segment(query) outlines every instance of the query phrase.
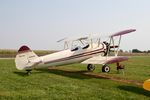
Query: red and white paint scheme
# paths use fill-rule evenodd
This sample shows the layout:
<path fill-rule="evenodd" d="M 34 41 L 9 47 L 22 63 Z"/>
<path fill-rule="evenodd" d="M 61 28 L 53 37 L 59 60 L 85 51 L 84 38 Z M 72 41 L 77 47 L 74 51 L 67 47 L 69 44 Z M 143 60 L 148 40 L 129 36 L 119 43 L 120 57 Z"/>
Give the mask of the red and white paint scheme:
<path fill-rule="evenodd" d="M 109 42 L 103 41 L 102 42 L 100 38 L 97 38 L 97 42 L 93 42 L 92 38 L 88 37 L 84 37 L 76 39 L 71 41 L 72 43 L 71 47 L 68 46 L 70 41 L 63 39 L 57 42 L 64 41 L 64 50 L 54 53 L 43 56 L 38 57 L 29 47 L 25 46 L 20 47 L 20 49 L 19 49 L 15 59 L 16 67 L 19 70 L 24 70 L 28 72 L 29 75 L 30 73 L 30 71 L 34 69 L 49 68 L 47 67 L 53 66 L 57 66 L 71 64 L 76 63 L 87 64 L 87 69 L 89 70 L 93 70 L 95 69 L 94 64 L 101 64 L 103 65 L 102 70 L 104 72 L 108 72 L 110 71 L 110 67 L 107 65 L 113 63 L 117 63 L 117 64 L 122 61 L 128 60 L 128 57 L 118 56 L 117 57 L 122 34 L 123 35 L 132 32 L 137 31 L 134 29 L 128 29 L 130 30 L 126 30 L 119 32 L 118 32 L 110 36 L 109 37 Z M 115 37 L 119 37 L 119 40 L 117 45 L 115 44 L 114 39 Z M 113 56 L 111 52 L 112 50 L 110 49 L 113 49 Z"/>

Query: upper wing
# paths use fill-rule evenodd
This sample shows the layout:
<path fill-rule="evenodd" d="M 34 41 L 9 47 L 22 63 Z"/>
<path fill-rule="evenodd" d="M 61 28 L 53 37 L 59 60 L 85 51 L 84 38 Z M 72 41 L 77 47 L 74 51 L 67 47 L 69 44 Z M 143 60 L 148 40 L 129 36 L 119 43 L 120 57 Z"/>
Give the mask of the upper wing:
<path fill-rule="evenodd" d="M 111 35 L 110 37 L 113 37 L 122 35 L 130 33 L 136 31 L 136 29 L 129 29 L 127 30 L 121 31 Z"/>
<path fill-rule="evenodd" d="M 80 63 L 85 64 L 110 64 L 119 62 L 123 61 L 128 60 L 128 57 L 122 56 L 107 56 L 109 57 L 95 56 L 97 57 L 93 57 L 86 60 Z"/>

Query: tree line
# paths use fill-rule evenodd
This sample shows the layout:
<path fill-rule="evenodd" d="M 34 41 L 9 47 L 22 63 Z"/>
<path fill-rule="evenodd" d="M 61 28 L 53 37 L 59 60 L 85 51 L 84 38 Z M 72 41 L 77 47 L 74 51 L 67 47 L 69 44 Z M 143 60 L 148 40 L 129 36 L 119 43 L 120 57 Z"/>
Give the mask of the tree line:
<path fill-rule="evenodd" d="M 132 49 L 132 53 L 150 53 L 150 50 L 144 51 L 143 51 L 136 49 Z"/>

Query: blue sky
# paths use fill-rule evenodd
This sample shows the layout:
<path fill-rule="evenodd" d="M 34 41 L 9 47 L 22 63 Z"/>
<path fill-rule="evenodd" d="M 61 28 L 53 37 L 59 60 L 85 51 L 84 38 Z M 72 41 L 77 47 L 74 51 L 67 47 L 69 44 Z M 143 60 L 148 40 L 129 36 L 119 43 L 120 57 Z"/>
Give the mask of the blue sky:
<path fill-rule="evenodd" d="M 0 48 L 5 49 L 16 49 L 23 45 L 27 45 L 33 49 L 59 49 L 63 48 L 62 45 L 58 44 L 56 41 L 64 37 L 81 36 L 90 33 L 98 33 L 101 35 L 108 35 L 112 33 L 126 29 L 134 28 L 138 30 L 137 31 L 123 37 L 121 45 L 121 49 L 126 50 L 130 50 L 136 48 L 142 50 L 146 50 L 150 49 L 150 8 L 149 3 L 150 5 L 150 0 L 0 0 Z"/>

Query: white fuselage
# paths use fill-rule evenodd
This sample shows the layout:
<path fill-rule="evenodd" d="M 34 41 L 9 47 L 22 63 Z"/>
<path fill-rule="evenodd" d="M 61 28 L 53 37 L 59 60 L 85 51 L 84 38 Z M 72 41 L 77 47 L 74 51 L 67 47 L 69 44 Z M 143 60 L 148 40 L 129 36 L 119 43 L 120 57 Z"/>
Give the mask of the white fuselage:
<path fill-rule="evenodd" d="M 95 56 L 97 55 L 104 54 L 104 52 L 106 48 L 104 44 L 102 44 L 98 47 L 92 48 L 90 47 L 86 49 L 79 48 L 79 49 L 75 51 L 71 51 L 70 49 L 65 50 L 51 54 L 39 57 L 39 58 L 41 61 L 38 65 L 34 66 L 32 66 L 36 69 L 42 68 L 46 68 L 52 66 L 57 66 L 70 64 L 75 63 L 79 63 L 85 60 Z"/>

